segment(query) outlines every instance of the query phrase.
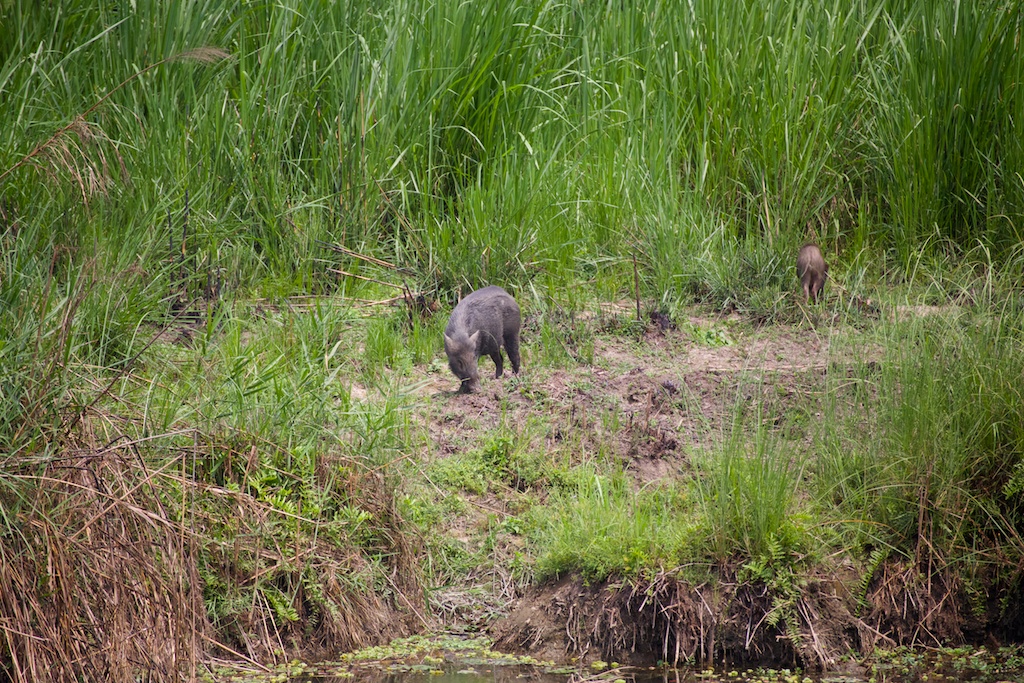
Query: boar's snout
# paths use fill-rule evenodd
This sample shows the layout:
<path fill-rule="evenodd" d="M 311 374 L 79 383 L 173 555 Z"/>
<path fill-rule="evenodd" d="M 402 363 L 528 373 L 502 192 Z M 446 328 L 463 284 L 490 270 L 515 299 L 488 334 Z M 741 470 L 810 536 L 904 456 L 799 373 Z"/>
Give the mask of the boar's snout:
<path fill-rule="evenodd" d="M 459 389 L 459 393 L 468 394 L 473 393 L 477 393 L 480 391 L 481 387 L 478 377 L 463 378 Z"/>
<path fill-rule="evenodd" d="M 477 358 L 475 351 L 476 334 L 462 340 L 445 335 L 445 351 L 448 357 L 449 367 L 453 374 L 461 380 L 459 393 L 473 393 L 479 391 L 480 387 Z"/>

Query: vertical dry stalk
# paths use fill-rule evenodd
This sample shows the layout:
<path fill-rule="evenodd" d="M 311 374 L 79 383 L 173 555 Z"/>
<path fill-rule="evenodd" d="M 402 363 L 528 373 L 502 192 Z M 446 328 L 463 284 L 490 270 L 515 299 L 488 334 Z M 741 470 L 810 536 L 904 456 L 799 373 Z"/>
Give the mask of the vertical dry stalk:
<path fill-rule="evenodd" d="M 634 274 L 634 289 L 636 305 L 636 317 L 639 322 L 642 319 L 641 310 L 639 285 L 638 268 L 636 254 L 634 253 L 632 257 Z"/>
<path fill-rule="evenodd" d="M 22 504 L 17 519 L 19 533 L 10 534 L 0 547 L 3 557 L 0 569 L 0 627 L 11 673 L 16 681 L 53 680 L 84 680 L 135 681 L 143 671 L 154 681 L 173 681 L 191 673 L 194 624 L 207 629 L 200 585 L 193 560 L 177 542 L 178 521 L 167 515 L 147 483 L 153 473 L 119 457 L 116 448 L 70 456 L 52 463 L 43 474 L 4 472 L 9 488 L 21 492 Z"/>

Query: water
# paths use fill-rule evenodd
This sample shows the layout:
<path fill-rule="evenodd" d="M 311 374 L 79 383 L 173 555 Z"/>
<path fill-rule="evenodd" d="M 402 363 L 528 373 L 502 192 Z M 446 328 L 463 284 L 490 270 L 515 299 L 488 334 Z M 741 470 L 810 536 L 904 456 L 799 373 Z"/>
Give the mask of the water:
<path fill-rule="evenodd" d="M 312 683 L 501 683 L 566 683 L 568 678 L 566 674 L 547 673 L 533 666 L 523 665 L 514 666 L 506 665 L 499 666 L 450 668 L 441 669 L 442 673 L 432 673 L 420 671 L 392 672 L 370 669 L 352 672 L 351 676 L 343 677 L 314 675 L 295 680 Z"/>
<path fill-rule="evenodd" d="M 905 648 L 877 652 L 862 662 L 846 664 L 844 673 L 834 672 L 813 676 L 797 670 L 764 668 L 735 670 L 719 670 L 691 668 L 630 668 L 603 664 L 595 668 L 559 666 L 552 662 L 539 662 L 528 657 L 492 652 L 488 640 L 441 637 L 401 639 L 384 648 L 372 648 L 342 657 L 340 661 L 308 665 L 295 665 L 273 672 L 241 677 L 231 676 L 225 680 L 261 683 L 288 681 L 292 683 L 571 683 L 1024 683 L 1024 647 L 1017 646 L 994 649 L 968 647 L 921 650 Z"/>

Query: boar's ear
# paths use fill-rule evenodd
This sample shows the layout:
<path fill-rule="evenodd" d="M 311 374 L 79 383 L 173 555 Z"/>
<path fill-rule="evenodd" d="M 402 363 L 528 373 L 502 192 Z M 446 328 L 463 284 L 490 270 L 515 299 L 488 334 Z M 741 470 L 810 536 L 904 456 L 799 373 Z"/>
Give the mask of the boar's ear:
<path fill-rule="evenodd" d="M 479 338 L 480 334 L 480 330 L 478 330 L 469 336 L 469 341 L 473 348 L 477 348 L 477 342 Z"/>
<path fill-rule="evenodd" d="M 444 344 L 446 349 L 450 347 L 453 343 L 453 341 L 451 337 L 445 333 L 444 336 Z"/>

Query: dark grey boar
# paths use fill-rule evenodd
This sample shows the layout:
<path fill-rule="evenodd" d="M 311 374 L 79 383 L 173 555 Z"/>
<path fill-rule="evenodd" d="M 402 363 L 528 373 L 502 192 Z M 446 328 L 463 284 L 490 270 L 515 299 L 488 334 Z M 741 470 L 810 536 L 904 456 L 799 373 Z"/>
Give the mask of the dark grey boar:
<path fill-rule="evenodd" d="M 806 244 L 800 249 L 797 262 L 797 273 L 802 285 L 803 293 L 807 301 L 813 300 L 817 302 L 826 280 L 828 269 L 820 249 L 815 244 Z"/>
<path fill-rule="evenodd" d="M 452 312 L 444 334 L 444 344 L 450 369 L 461 381 L 460 392 L 467 393 L 479 391 L 480 387 L 478 367 L 478 358 L 483 355 L 489 355 L 496 365 L 496 379 L 503 375 L 503 360 L 500 350 L 504 345 L 514 373 L 518 374 L 520 368 L 519 337 L 521 320 L 519 307 L 513 298 L 499 286 L 489 286 L 473 292 L 460 301 Z"/>

